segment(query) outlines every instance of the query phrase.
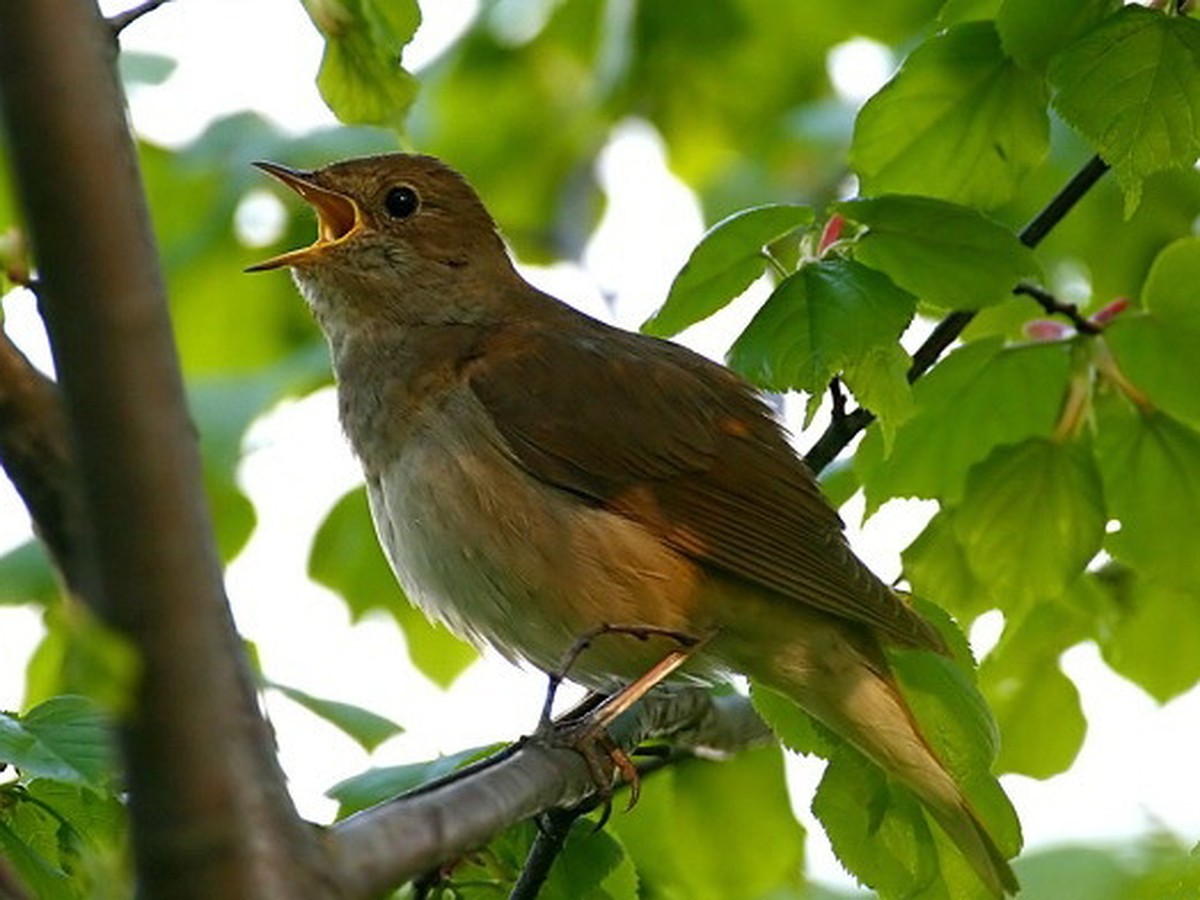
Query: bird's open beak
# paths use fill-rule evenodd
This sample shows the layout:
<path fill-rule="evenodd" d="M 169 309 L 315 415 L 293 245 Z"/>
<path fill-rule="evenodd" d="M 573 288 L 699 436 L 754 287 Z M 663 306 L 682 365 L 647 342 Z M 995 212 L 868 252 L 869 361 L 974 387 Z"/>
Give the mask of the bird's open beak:
<path fill-rule="evenodd" d="M 313 173 L 291 169 L 274 163 L 258 161 L 252 164 L 266 172 L 294 190 L 315 209 L 318 217 L 318 233 L 316 241 L 307 247 L 287 252 L 248 267 L 245 271 L 252 272 L 302 264 L 311 260 L 324 248 L 348 238 L 362 226 L 362 217 L 357 205 L 352 199 L 342 194 L 316 185 Z"/>

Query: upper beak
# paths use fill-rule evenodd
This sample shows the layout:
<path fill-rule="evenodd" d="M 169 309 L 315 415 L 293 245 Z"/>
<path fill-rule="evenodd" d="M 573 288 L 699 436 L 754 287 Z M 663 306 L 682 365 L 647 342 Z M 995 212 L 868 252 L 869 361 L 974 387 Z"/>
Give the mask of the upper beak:
<path fill-rule="evenodd" d="M 264 161 L 255 161 L 253 165 L 269 174 L 294 190 L 316 210 L 318 218 L 318 234 L 314 243 L 307 247 L 287 252 L 248 267 L 247 272 L 261 271 L 300 264 L 311 260 L 323 248 L 346 238 L 362 226 L 362 218 L 357 205 L 350 197 L 320 186 L 315 182 L 315 173 L 291 169 L 281 165 Z"/>

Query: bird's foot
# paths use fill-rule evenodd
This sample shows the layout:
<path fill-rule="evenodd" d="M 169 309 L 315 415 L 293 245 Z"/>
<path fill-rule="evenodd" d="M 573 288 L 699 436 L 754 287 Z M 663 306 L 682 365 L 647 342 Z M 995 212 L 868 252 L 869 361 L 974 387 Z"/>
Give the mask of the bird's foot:
<path fill-rule="evenodd" d="M 640 795 L 640 780 L 638 770 L 627 752 L 616 743 L 608 733 L 609 726 L 621 715 L 686 662 L 705 641 L 692 635 L 653 626 L 609 626 L 594 629 L 578 639 L 565 655 L 558 670 L 549 674 L 549 686 L 536 733 L 553 745 L 568 747 L 579 753 L 586 763 L 604 807 L 598 828 L 603 826 L 610 814 L 615 774 L 630 786 L 628 809 L 632 809 Z M 681 644 L 680 648 L 670 652 L 644 674 L 612 695 L 592 693 L 556 721 L 551 718 L 554 699 L 559 686 L 579 657 L 596 638 L 605 634 L 627 634 L 643 640 L 653 636 L 666 636 Z"/>

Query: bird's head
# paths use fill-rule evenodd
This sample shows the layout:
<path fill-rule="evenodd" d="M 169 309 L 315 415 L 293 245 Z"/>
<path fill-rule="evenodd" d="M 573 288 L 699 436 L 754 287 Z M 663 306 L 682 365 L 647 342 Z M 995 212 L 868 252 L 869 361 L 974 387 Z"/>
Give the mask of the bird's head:
<path fill-rule="evenodd" d="M 515 275 L 494 222 L 473 189 L 453 170 L 433 157 L 398 153 L 346 160 L 311 171 L 294 170 L 268 161 L 254 164 L 295 191 L 315 209 L 318 221 L 316 241 L 307 247 L 287 252 L 250 267 L 247 272 L 289 267 L 306 298 L 323 320 L 357 310 L 396 313 L 416 303 L 426 294 L 440 295 L 446 314 L 454 316 L 452 296 L 484 283 L 505 283 Z"/>

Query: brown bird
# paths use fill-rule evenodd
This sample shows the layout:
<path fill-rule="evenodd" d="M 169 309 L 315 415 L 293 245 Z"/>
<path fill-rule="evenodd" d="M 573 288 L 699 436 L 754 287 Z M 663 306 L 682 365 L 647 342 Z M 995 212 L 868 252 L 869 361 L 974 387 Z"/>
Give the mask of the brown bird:
<path fill-rule="evenodd" d="M 363 467 L 376 530 L 401 585 L 426 613 L 472 641 L 488 643 L 506 656 L 552 672 L 579 636 L 605 626 L 649 626 L 706 640 L 688 666 L 695 673 L 741 672 L 784 694 L 847 740 L 920 798 L 995 896 L 1017 891 L 1012 871 L 963 794 L 924 740 L 889 671 L 884 644 L 946 652 L 939 634 L 863 565 L 848 548 L 838 516 L 752 386 L 731 371 L 678 345 L 608 326 L 533 288 L 516 272 L 490 214 L 465 179 L 437 159 L 397 154 L 339 162 L 311 172 L 258 163 L 317 209 L 317 242 L 251 267 L 257 270 L 287 266 L 328 339 L 337 381 L 341 422 Z M 666 636 L 643 641 L 616 633 L 597 639 L 571 668 L 571 678 L 598 690 L 613 690 L 679 647 Z"/>

